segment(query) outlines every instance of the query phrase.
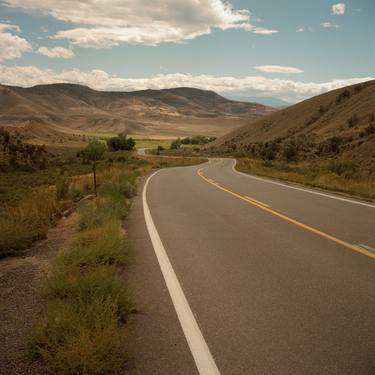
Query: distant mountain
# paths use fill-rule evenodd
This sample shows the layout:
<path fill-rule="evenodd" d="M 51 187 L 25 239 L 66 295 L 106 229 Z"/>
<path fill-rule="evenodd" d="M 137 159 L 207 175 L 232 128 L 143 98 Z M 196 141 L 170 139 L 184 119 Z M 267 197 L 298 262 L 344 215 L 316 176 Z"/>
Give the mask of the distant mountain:
<path fill-rule="evenodd" d="M 292 105 L 293 103 L 288 102 L 281 99 L 272 97 L 250 96 L 227 95 L 228 99 L 240 101 L 245 102 L 250 102 L 257 103 L 276 108 L 286 107 Z"/>
<path fill-rule="evenodd" d="M 277 158 L 287 146 L 292 151 L 297 153 L 299 159 L 329 158 L 335 159 L 339 158 L 355 161 L 367 171 L 369 175 L 375 176 L 375 80 L 339 89 L 317 96 L 263 117 L 218 139 L 213 146 L 216 151 L 227 153 L 235 152 L 250 156 L 254 155 L 266 158 Z"/>
<path fill-rule="evenodd" d="M 185 87 L 161 90 L 146 90 L 130 92 L 110 92 L 96 91 L 88 87 L 74 84 L 52 84 L 25 88 L 6 86 L 0 86 L 0 125 L 12 126 L 36 137 L 55 137 L 55 132 L 70 133 L 79 130 L 93 132 L 109 132 L 113 133 L 124 132 L 131 134 L 170 136 L 179 136 L 199 134 L 219 136 L 273 111 L 273 108 L 255 103 L 248 103 L 229 100 L 211 91 L 207 91 Z"/>

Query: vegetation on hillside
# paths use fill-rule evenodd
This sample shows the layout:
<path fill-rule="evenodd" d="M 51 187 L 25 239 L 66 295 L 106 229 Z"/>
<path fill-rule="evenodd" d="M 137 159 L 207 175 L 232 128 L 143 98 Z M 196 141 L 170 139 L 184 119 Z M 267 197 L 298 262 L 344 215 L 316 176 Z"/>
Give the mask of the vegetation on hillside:
<path fill-rule="evenodd" d="M 48 154 L 44 145 L 36 145 L 25 143 L 21 140 L 21 137 L 16 134 L 12 134 L 4 129 L 0 128 L 0 171 L 5 171 L 17 169 L 21 170 L 30 171 L 38 169 L 45 169 L 47 165 Z"/>
<path fill-rule="evenodd" d="M 375 176 L 375 81 L 372 81 L 351 86 L 314 97 L 290 107 L 278 111 L 225 136 L 217 141 L 207 149 L 215 153 L 260 159 L 267 161 L 274 161 L 298 162 L 307 161 L 314 162 L 338 159 L 344 161 L 349 160 L 357 163 L 360 167 L 357 173 L 364 177 Z"/>
<path fill-rule="evenodd" d="M 301 162 L 299 163 L 288 163 L 284 161 L 263 161 L 258 159 L 238 158 L 236 168 L 240 171 L 247 173 L 279 179 L 294 182 L 305 185 L 353 195 L 364 198 L 371 199 L 375 199 L 375 181 L 370 178 L 362 178 L 357 176 L 359 166 L 354 162 L 347 160 L 333 160 L 322 163 Z"/>

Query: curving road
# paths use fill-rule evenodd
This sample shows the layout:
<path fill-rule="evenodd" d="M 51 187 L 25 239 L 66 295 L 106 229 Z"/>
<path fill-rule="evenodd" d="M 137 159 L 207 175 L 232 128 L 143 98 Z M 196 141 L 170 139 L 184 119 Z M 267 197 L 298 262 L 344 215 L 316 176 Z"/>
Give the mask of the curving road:
<path fill-rule="evenodd" d="M 131 342 L 129 372 L 136 374 L 349 374 L 375 374 L 375 206 L 368 203 L 241 174 L 235 171 L 232 159 L 216 159 L 199 166 L 161 170 L 149 178 L 134 208 L 129 224 L 130 239 L 133 245 L 133 263 L 128 280 L 142 311 L 130 324 L 129 342 Z"/>

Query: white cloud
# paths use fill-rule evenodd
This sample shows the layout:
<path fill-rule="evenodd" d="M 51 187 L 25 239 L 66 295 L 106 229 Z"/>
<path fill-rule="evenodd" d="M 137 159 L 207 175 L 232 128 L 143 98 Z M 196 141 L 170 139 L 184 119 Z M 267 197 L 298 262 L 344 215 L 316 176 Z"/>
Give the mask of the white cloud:
<path fill-rule="evenodd" d="M 333 5 L 332 6 L 332 14 L 337 15 L 342 15 L 344 14 L 346 9 L 346 5 L 343 3 L 338 3 Z"/>
<path fill-rule="evenodd" d="M 298 68 L 292 67 L 283 66 L 275 65 L 263 65 L 259 66 L 254 66 L 254 69 L 264 72 L 269 73 L 276 73 L 295 74 L 302 73 L 305 71 L 303 70 Z"/>
<path fill-rule="evenodd" d="M 0 32 L 2 32 L 6 30 L 8 30 L 16 32 L 20 32 L 20 29 L 18 25 L 15 25 L 7 23 L 0 23 Z"/>
<path fill-rule="evenodd" d="M 253 30 L 253 31 L 255 34 L 268 35 L 274 34 L 280 32 L 277 30 L 267 29 L 260 27 L 255 27 Z"/>
<path fill-rule="evenodd" d="M 17 58 L 21 57 L 23 52 L 31 51 L 32 48 L 29 42 L 22 38 L 18 36 L 13 34 L 13 32 L 20 32 L 20 28 L 16 25 L 0 23 L 0 62 L 5 60 Z"/>
<path fill-rule="evenodd" d="M 292 102 L 297 101 L 334 89 L 348 85 L 371 80 L 371 77 L 361 78 L 338 79 L 322 83 L 296 81 L 283 79 L 274 79 L 258 76 L 248 76 L 239 78 L 227 76 L 195 75 L 178 73 L 174 74 L 162 74 L 147 78 L 122 78 L 107 73 L 101 70 L 95 70 L 84 72 L 76 69 L 57 72 L 49 69 L 45 70 L 32 66 L 8 66 L 0 65 L 0 82 L 4 84 L 22 86 L 32 86 L 38 84 L 46 84 L 62 82 L 83 84 L 98 90 L 121 90 L 126 91 L 146 89 L 159 89 L 186 86 L 215 91 L 224 95 L 271 96 Z"/>
<path fill-rule="evenodd" d="M 74 56 L 74 52 L 70 49 L 69 49 L 57 46 L 59 47 L 47 48 L 49 47 L 42 47 L 38 48 L 37 52 L 41 54 L 50 58 L 58 58 L 69 59 L 73 57 Z"/>
<path fill-rule="evenodd" d="M 152 0 L 47 0 L 5 0 L 4 3 L 9 6 L 30 9 L 37 9 L 59 20 L 79 24 L 79 27 L 61 31 L 54 36 L 58 39 L 68 39 L 72 43 L 83 47 L 106 48 L 125 42 L 135 44 L 156 45 L 163 42 L 179 42 L 210 33 L 213 27 L 224 30 L 231 29 L 241 29 L 259 34 L 268 35 L 278 32 L 274 30 L 255 27 L 250 23 L 250 12 L 245 9 L 235 9 L 229 2 L 222 0 Z"/>
<path fill-rule="evenodd" d="M 301 27 L 297 29 L 296 32 L 304 32 L 305 30 L 305 28 L 303 27 Z"/>
<path fill-rule="evenodd" d="M 321 26 L 324 28 L 339 28 L 340 26 L 336 24 L 334 24 L 330 22 L 324 22 L 320 24 L 322 25 Z"/>

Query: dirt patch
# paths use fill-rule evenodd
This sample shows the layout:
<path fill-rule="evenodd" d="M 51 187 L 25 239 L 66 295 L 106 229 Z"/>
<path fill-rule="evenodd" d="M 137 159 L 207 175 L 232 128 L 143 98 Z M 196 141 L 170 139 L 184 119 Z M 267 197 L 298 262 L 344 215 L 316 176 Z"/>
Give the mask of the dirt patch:
<path fill-rule="evenodd" d="M 55 256 L 77 230 L 77 214 L 73 213 L 70 217 L 62 219 L 56 227 L 51 229 L 47 239 L 39 242 L 20 256 L 0 260 L 0 374 L 48 374 L 47 370 L 39 362 L 31 362 L 26 355 L 26 341 L 28 333 L 33 324 L 46 310 L 46 302 L 41 294 L 41 282 L 48 269 L 51 258 Z"/>

